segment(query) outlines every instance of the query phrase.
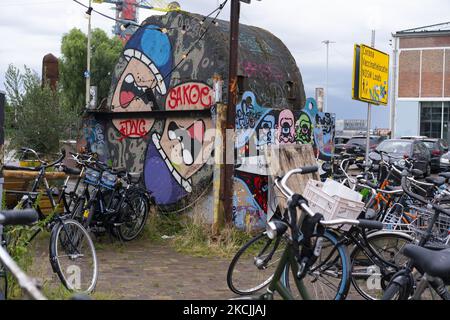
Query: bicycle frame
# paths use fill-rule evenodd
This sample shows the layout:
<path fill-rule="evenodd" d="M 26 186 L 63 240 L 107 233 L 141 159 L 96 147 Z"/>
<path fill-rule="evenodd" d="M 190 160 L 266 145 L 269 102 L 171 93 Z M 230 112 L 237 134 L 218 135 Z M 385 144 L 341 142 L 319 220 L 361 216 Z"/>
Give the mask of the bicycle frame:
<path fill-rule="evenodd" d="M 286 270 L 286 266 L 289 264 L 291 272 L 294 276 L 295 283 L 297 288 L 301 295 L 304 300 L 309 300 L 311 299 L 307 290 L 303 283 L 303 281 L 297 278 L 298 267 L 292 247 L 292 243 L 288 242 L 286 248 L 274 273 L 273 279 L 269 285 L 267 291 L 263 296 L 265 300 L 272 300 L 274 292 L 278 292 L 283 299 L 288 300 L 294 300 L 293 296 L 289 289 L 283 284 L 282 279 L 283 275 Z"/>

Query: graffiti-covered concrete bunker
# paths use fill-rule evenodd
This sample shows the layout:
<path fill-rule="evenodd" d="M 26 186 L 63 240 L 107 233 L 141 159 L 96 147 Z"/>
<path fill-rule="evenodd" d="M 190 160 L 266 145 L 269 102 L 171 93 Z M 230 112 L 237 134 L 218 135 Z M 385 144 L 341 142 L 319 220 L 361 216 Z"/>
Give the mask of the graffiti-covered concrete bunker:
<path fill-rule="evenodd" d="M 129 171 L 142 172 L 147 190 L 151 192 L 160 208 L 167 210 L 178 210 L 189 207 L 211 189 L 213 176 L 214 137 L 207 137 L 206 133 L 215 126 L 212 115 L 215 103 L 214 80 L 223 79 L 223 101 L 227 100 L 229 41 L 229 22 L 219 21 L 218 26 L 212 25 L 203 38 L 198 41 L 210 21 L 202 23 L 203 17 L 195 14 L 180 12 L 170 12 L 163 16 L 154 16 L 147 19 L 128 41 L 113 72 L 112 85 L 106 107 L 90 114 L 84 122 L 85 142 L 91 150 L 98 153 L 103 160 L 110 161 L 114 167 L 126 167 Z M 241 25 L 239 40 L 239 103 L 236 107 L 236 128 L 241 129 L 236 142 L 236 150 L 240 157 L 246 157 L 240 150 L 252 139 L 260 146 L 277 143 L 310 143 L 315 145 L 322 159 L 331 153 L 334 130 L 334 120 L 331 115 L 319 113 L 314 100 L 306 100 L 300 72 L 294 59 L 284 44 L 276 37 L 267 31 L 256 27 Z M 267 178 L 244 168 L 237 168 L 235 179 L 234 222 L 240 227 L 256 223 L 267 214 Z M 154 88 L 151 95 L 142 95 L 149 88 Z"/>

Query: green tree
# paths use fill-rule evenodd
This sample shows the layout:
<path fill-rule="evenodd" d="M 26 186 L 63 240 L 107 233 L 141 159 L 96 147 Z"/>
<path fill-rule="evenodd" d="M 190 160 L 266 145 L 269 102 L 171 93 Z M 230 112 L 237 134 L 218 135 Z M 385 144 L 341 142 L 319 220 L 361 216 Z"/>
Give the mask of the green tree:
<path fill-rule="evenodd" d="M 10 64 L 5 76 L 5 85 L 7 94 L 8 108 L 6 115 L 6 127 L 15 128 L 9 134 L 10 144 L 10 148 L 29 147 L 45 155 L 55 152 L 60 148 L 60 140 L 68 137 L 71 128 L 77 115 L 72 112 L 61 107 L 59 101 L 59 91 L 54 92 L 48 85 L 42 86 L 41 81 L 36 72 L 25 66 L 23 72 L 14 66 Z"/>
<path fill-rule="evenodd" d="M 62 88 L 62 92 L 63 104 L 70 107 L 79 112 L 85 107 L 85 85 L 84 71 L 86 70 L 87 48 L 87 36 L 80 30 L 75 28 L 62 37 L 61 50 L 62 56 L 60 60 L 60 84 Z M 123 48 L 121 41 L 116 37 L 110 39 L 102 29 L 95 29 L 92 31 L 91 44 L 91 85 L 98 86 L 98 102 L 107 97 L 108 95 L 111 83 L 111 74 Z"/>

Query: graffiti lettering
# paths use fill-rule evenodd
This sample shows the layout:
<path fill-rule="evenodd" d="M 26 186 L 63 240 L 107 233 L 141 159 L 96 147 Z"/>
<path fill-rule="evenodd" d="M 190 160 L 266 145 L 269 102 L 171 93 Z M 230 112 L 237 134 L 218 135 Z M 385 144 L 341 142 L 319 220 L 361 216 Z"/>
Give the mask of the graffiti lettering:
<path fill-rule="evenodd" d="M 213 103 L 213 93 L 212 88 L 204 84 L 200 83 L 191 83 L 184 83 L 170 89 L 166 102 L 166 110 L 194 110 L 210 108 Z"/>
<path fill-rule="evenodd" d="M 266 80 L 270 80 L 281 81 L 283 78 L 283 73 L 276 67 L 271 65 L 265 64 L 261 64 L 251 61 L 245 61 L 241 64 L 244 71 L 244 74 L 250 78 L 257 78 Z"/>
<path fill-rule="evenodd" d="M 145 119 L 126 119 L 128 120 L 123 120 L 119 122 L 119 128 L 120 126 L 119 132 L 121 133 L 121 137 L 119 139 L 120 141 L 124 139 L 129 137 L 136 138 L 145 136 L 148 132 L 147 123 Z"/>

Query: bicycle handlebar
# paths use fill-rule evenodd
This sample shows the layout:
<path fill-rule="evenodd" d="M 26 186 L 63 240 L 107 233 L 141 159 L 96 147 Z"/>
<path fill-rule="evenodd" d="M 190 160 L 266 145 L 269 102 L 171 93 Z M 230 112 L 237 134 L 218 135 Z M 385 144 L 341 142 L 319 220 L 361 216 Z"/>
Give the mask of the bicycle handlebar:
<path fill-rule="evenodd" d="M 39 219 L 38 214 L 35 209 L 27 209 L 23 210 L 10 210 L 0 211 L 0 224 L 5 225 L 29 225 L 35 222 Z"/>

